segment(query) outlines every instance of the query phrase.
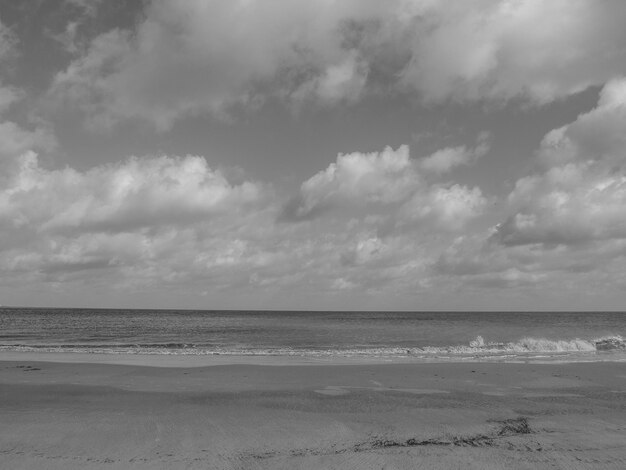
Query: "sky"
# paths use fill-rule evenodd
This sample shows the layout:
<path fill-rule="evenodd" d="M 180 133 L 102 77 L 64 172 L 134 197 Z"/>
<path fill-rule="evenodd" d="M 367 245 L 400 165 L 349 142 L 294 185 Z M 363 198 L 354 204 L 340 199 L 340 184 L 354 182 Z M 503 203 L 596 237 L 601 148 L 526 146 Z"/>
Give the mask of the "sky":
<path fill-rule="evenodd" d="M 428 0 L 24 0 L 0 2 L 0 304 L 20 306 L 136 308 L 349 310 L 623 310 L 626 304 L 626 27 L 626 3 L 621 0 L 470 0 L 459 2 Z"/>

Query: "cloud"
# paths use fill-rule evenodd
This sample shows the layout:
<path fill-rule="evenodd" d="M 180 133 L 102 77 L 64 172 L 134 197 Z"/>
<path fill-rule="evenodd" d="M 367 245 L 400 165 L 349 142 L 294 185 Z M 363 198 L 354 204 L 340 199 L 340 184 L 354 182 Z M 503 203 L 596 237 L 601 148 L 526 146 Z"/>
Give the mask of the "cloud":
<path fill-rule="evenodd" d="M 296 107 L 300 107 L 308 101 L 317 101 L 326 105 L 333 105 L 343 101 L 354 102 L 361 98 L 367 82 L 368 66 L 365 62 L 359 59 L 356 53 L 351 53 L 340 63 L 328 67 L 322 72 L 297 86 L 294 90 L 287 90 L 286 94 L 289 99 Z"/>
<path fill-rule="evenodd" d="M 64 0 L 66 4 L 70 5 L 84 13 L 86 15 L 92 17 L 96 16 L 99 7 L 103 0 Z"/>
<path fill-rule="evenodd" d="M 543 140 L 537 156 L 538 163 L 544 171 L 519 179 L 508 201 L 515 212 L 499 227 L 498 235 L 502 243 L 508 244 L 553 243 L 571 244 L 626 237 L 626 157 L 624 153 L 626 138 L 623 131 L 626 127 L 626 78 L 607 83 L 601 93 L 598 106 L 590 112 L 580 115 L 574 122 L 547 134 Z"/>
<path fill-rule="evenodd" d="M 110 123 L 113 118 L 112 110 L 115 101 L 122 97 L 117 97 L 110 78 L 105 73 L 106 68 L 118 68 L 129 48 L 127 41 L 128 33 L 115 29 L 94 39 L 87 55 L 82 56 L 71 63 L 66 70 L 57 74 L 53 91 L 59 98 L 69 102 L 80 103 L 88 114 L 101 124 Z"/>
<path fill-rule="evenodd" d="M 28 152 L 17 158 L 11 172 L 0 181 L 0 278 L 2 284 L 19 282 L 64 284 L 69 286 L 79 283 L 95 285 L 102 283 L 127 291 L 148 286 L 188 285 L 196 291 L 201 283 L 214 278 L 217 284 L 232 286 L 250 276 L 250 269 L 268 264 L 272 256 L 272 238 L 257 240 L 271 228 L 273 205 L 271 187 L 250 181 L 232 184 L 217 170 L 209 168 L 204 158 L 195 156 L 175 157 L 170 156 L 131 158 L 116 164 L 98 166 L 82 172 L 71 168 L 48 170 L 40 166 L 34 153 Z"/>
<path fill-rule="evenodd" d="M 252 108 L 268 98 L 280 98 L 291 106 L 320 103 L 324 105 L 358 101 L 372 93 L 413 93 L 424 102 L 489 100 L 500 101 L 518 97 L 530 103 L 546 103 L 603 83 L 626 71 L 626 35 L 623 26 L 626 15 L 626 7 L 618 2 L 587 0 L 542 2 L 538 0 L 510 1 L 467 1 L 460 4 L 442 1 L 394 0 L 382 4 L 374 0 L 310 1 L 274 0 L 269 2 L 247 1 L 154 0 L 146 6 L 145 14 L 133 31 L 112 30 L 95 38 L 85 53 L 57 75 L 51 93 L 59 99 L 82 109 L 99 125 L 108 125 L 128 117 L 148 120 L 161 130 L 168 129 L 181 117 L 202 113 L 222 115 L 238 105 Z"/>
<path fill-rule="evenodd" d="M 336 162 L 303 183 L 298 194 L 285 207 L 281 215 L 282 221 L 295 221 L 310 220 L 330 212 L 354 216 L 359 213 L 363 216 L 375 214 L 391 219 L 386 222 L 398 226 L 405 225 L 420 221 L 429 221 L 440 227 L 454 230 L 462 228 L 467 222 L 481 214 L 486 202 L 479 187 L 470 188 L 456 184 L 445 184 L 431 181 L 419 172 L 423 162 L 410 159 L 408 146 L 404 145 L 395 150 L 387 146 L 382 152 L 339 154 Z"/>
<path fill-rule="evenodd" d="M 476 147 L 468 149 L 466 146 L 448 147 L 437 151 L 431 155 L 421 160 L 419 163 L 420 168 L 425 171 L 441 174 L 449 171 L 458 166 L 465 165 L 471 165 L 479 158 L 487 154 L 490 148 L 490 137 L 489 133 L 481 133 L 478 137 Z"/>
<path fill-rule="evenodd" d="M 412 43 L 412 57 L 402 76 L 402 81 L 408 86 L 420 91 L 427 100 L 436 101 L 451 97 L 461 101 L 487 98 L 501 100 L 520 96 L 537 103 L 545 103 L 583 90 L 591 85 L 600 85 L 617 75 L 625 73 L 624 66 L 626 34 L 621 26 L 626 15 L 626 6 L 612 2 L 587 0 L 543 2 L 539 0 L 519 1 L 482 1 L 455 3 L 430 1 L 422 17 L 424 26 L 418 29 Z"/>
<path fill-rule="evenodd" d="M 336 31 L 345 20 L 353 18 L 356 2 L 328 2 L 320 3 L 276 1 L 272 2 L 164 1 L 157 0 L 148 5 L 145 19 L 134 32 L 114 30 L 95 38 L 90 49 L 56 77 L 53 93 L 76 101 L 87 107 L 88 113 L 99 115 L 105 122 L 123 117 L 141 117 L 151 120 L 159 129 L 168 129 L 178 117 L 204 112 L 220 113 L 227 107 L 236 103 L 247 102 L 260 95 L 257 86 L 270 87 L 273 93 L 292 95 L 297 102 L 314 95 L 329 103 L 358 96 L 368 68 L 361 63 L 356 50 L 344 50 L 341 46 L 341 35 Z M 356 17 L 369 16 L 368 11 L 382 11 L 382 6 L 368 0 L 357 9 L 361 11 Z"/>
<path fill-rule="evenodd" d="M 441 284 L 448 283 L 458 289 L 506 288 L 511 289 L 527 288 L 538 294 L 555 293 L 564 303 L 568 299 L 562 295 L 569 294 L 573 299 L 582 292 L 593 294 L 592 290 L 609 291 L 621 282 L 618 278 L 626 265 L 626 240 L 621 239 L 579 244 L 544 244 L 504 245 L 498 240 L 496 229 L 491 229 L 485 233 L 461 236 L 438 254 L 435 260 L 429 267 L 429 274 L 433 276 L 433 281 Z"/>
<path fill-rule="evenodd" d="M 18 40 L 11 30 L 0 22 L 0 64 L 2 68 L 0 72 L 0 170 L 4 172 L 9 161 L 15 156 L 32 149 L 51 149 L 55 147 L 56 140 L 50 128 L 38 122 L 29 129 L 8 118 L 11 114 L 12 108 L 25 98 L 26 94 L 20 87 L 3 83 L 3 73 L 11 68 L 11 61 L 18 53 Z"/>
<path fill-rule="evenodd" d="M 43 35 L 58 43 L 62 50 L 70 56 L 75 57 L 85 53 L 90 41 L 94 39 L 96 32 L 102 33 L 104 28 L 109 28 L 110 18 L 114 14 L 118 20 L 127 15 L 132 16 L 134 8 L 138 10 L 143 9 L 142 2 L 125 2 L 120 4 L 108 2 L 105 6 L 103 0 L 60 0 L 55 11 L 54 21 L 47 20 Z"/>
<path fill-rule="evenodd" d="M 15 56 L 17 52 L 16 46 L 18 41 L 16 36 L 12 30 L 5 25 L 0 21 L 0 61 L 6 60 L 11 58 Z"/>
<path fill-rule="evenodd" d="M 16 159 L 9 171 L 0 181 L 0 286 L 35 285 L 62 291 L 81 285 L 123 292 L 171 290 L 219 295 L 238 292 L 253 295 L 309 295 L 313 292 L 341 294 L 345 290 L 371 295 L 387 291 L 422 289 L 426 267 L 433 261 L 440 243 L 480 213 L 485 200 L 478 188 L 432 182 L 422 177 L 406 146 L 368 154 L 355 153 L 339 156 L 335 164 L 302 183 L 302 197 L 311 204 L 305 217 L 315 218 L 315 223 L 276 223 L 284 204 L 270 185 L 244 180 L 233 184 L 220 171 L 209 168 L 204 158 L 196 156 L 133 157 L 114 164 L 102 165 L 81 172 L 73 168 L 47 169 L 39 164 L 36 154 L 28 151 Z M 319 204 L 327 210 L 312 216 Z"/>
<path fill-rule="evenodd" d="M 614 283 L 612 276 L 626 265 L 626 135 L 626 79 L 618 79 L 608 82 L 601 92 L 597 107 L 577 117 L 575 121 L 546 134 L 536 154 L 534 172 L 517 181 L 506 202 L 507 216 L 503 222 L 482 235 L 463 235 L 442 252 L 431 268 L 437 275 L 462 280 L 467 285 L 518 287 L 522 285 L 553 285 L 557 291 L 564 286 L 571 290 L 580 289 L 580 283 L 603 282 L 608 286 Z"/>
<path fill-rule="evenodd" d="M 244 182 L 239 185 L 231 185 L 219 171 L 213 171 L 208 167 L 204 158 L 195 156 L 177 157 L 131 158 L 121 163 L 96 167 L 86 172 L 79 172 L 70 168 L 48 171 L 38 165 L 37 156 L 31 152 L 20 156 L 18 168 L 5 184 L 0 195 L 0 219 L 6 225 L 17 229 L 27 226 L 36 231 L 71 231 L 75 232 L 96 231 L 125 232 L 153 225 L 190 224 L 209 218 L 238 211 L 247 204 L 253 204 L 263 197 L 264 189 L 256 183 Z"/>
<path fill-rule="evenodd" d="M 479 187 L 470 188 L 456 183 L 451 186 L 439 185 L 432 185 L 427 191 L 415 193 L 402 209 L 402 214 L 408 215 L 408 221 L 430 221 L 439 227 L 449 230 L 462 230 L 468 222 L 482 214 L 487 202 Z M 406 223 L 404 218 L 400 223 Z"/>
<path fill-rule="evenodd" d="M 71 21 L 66 24 L 65 30 L 59 33 L 49 33 L 50 38 L 56 41 L 62 46 L 64 50 L 70 54 L 75 54 L 79 52 L 79 48 L 77 42 L 77 34 L 80 23 L 77 21 Z"/>
<path fill-rule="evenodd" d="M 307 220 L 311 223 L 276 223 L 277 217 L 286 210 L 270 186 L 248 180 L 233 184 L 220 172 L 208 167 L 203 157 L 142 157 L 80 171 L 71 168 L 48 170 L 40 166 L 34 153 L 24 153 L 0 183 L 0 286 L 29 284 L 64 290 L 80 285 L 101 286 L 121 292 L 184 291 L 192 294 L 231 295 L 236 292 L 259 296 L 306 295 L 325 293 L 334 296 L 361 294 L 365 296 L 432 294 L 432 285 L 465 293 L 487 289 L 533 289 L 539 286 L 575 291 L 583 278 L 600 285 L 603 278 L 617 271 L 620 257 L 626 254 L 626 237 L 555 243 L 551 238 L 523 243 L 503 239 L 502 225 L 482 234 L 469 229 L 467 224 L 481 214 L 487 201 L 479 189 L 438 181 L 435 174 L 422 174 L 418 161 L 410 158 L 408 146 L 365 154 L 357 152 L 339 156 L 334 164 L 303 182 L 289 222 Z M 615 89 L 610 86 L 594 113 L 615 108 Z M 551 160 L 545 152 L 537 152 L 540 166 Z M 543 177 L 555 167 L 547 165 L 534 177 Z M 575 142 L 571 127 L 562 132 Z M 583 114 L 576 122 L 595 122 Z M 546 196 L 540 191 L 535 191 L 538 201 Z M 515 198 L 511 197 L 509 210 L 513 210 Z"/>
<path fill-rule="evenodd" d="M 53 134 L 46 127 L 39 127 L 32 130 L 27 130 L 10 121 L 0 122 L 0 160 L 12 158 L 16 155 L 32 149 L 51 149 L 57 144 Z"/>
<path fill-rule="evenodd" d="M 318 173 L 303 183 L 295 205 L 288 208 L 287 218 L 302 219 L 310 218 L 315 214 L 330 208 L 342 206 L 358 206 L 367 204 L 382 205 L 400 202 L 407 199 L 419 183 L 420 178 L 409 158 L 409 148 L 405 145 L 395 150 L 389 147 L 380 152 L 365 154 L 359 152 L 343 155 L 339 153 L 336 163 L 331 164 L 327 169 Z"/>
<path fill-rule="evenodd" d="M 8 110 L 11 105 L 18 101 L 23 97 L 23 93 L 18 89 L 14 87 L 8 86 L 0 86 L 0 114 L 1 114 Z"/>

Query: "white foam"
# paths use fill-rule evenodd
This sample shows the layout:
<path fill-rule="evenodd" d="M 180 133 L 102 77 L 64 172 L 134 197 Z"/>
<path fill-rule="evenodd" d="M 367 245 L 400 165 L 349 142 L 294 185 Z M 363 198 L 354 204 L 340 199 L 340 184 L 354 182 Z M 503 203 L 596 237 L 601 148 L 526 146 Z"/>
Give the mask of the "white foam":
<path fill-rule="evenodd" d="M 403 348 L 399 347 L 390 348 L 386 347 L 374 348 L 342 349 L 256 348 L 208 348 L 204 346 L 185 345 L 185 347 L 171 347 L 167 344 L 133 345 L 99 345 L 95 347 L 87 347 L 83 345 L 0 345 L 0 351 L 93 353 L 100 354 L 141 354 L 253 356 L 353 357 L 376 357 L 449 358 L 486 357 L 509 358 L 518 356 L 535 357 L 572 353 L 596 353 L 597 351 L 626 350 L 626 341 L 620 334 L 588 340 L 579 338 L 567 339 L 553 339 L 526 337 L 513 342 L 488 342 L 480 335 L 465 345 L 432 346 Z"/>

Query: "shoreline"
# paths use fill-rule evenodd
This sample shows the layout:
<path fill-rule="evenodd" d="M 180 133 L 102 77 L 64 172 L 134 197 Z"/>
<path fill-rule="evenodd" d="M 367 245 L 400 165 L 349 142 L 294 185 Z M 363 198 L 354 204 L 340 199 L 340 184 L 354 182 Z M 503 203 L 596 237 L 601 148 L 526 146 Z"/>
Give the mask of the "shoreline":
<path fill-rule="evenodd" d="M 170 388 L 210 392 L 220 390 L 238 391 L 240 386 L 247 390 L 259 390 L 268 387 L 278 390 L 305 390 L 326 384 L 332 387 L 344 388 L 380 389 L 383 382 L 369 379 L 361 383 L 368 374 L 384 377 L 384 382 L 395 384 L 388 389 L 419 389 L 423 386 L 425 390 L 445 389 L 450 392 L 475 390 L 478 394 L 495 390 L 515 395 L 521 391 L 545 388 L 546 390 L 572 388 L 607 387 L 626 396 L 626 362 L 570 362 L 566 363 L 508 362 L 323 362 L 206 362 L 180 365 L 172 362 L 165 364 L 143 363 L 143 359 L 133 362 L 131 357 L 122 358 L 117 362 L 89 362 L 75 357 L 73 361 L 54 361 L 22 355 L 18 358 L 0 358 L 0 385 L 15 383 L 44 386 L 52 384 L 66 384 L 144 389 L 146 376 L 152 378 L 151 385 L 164 390 Z M 220 380 L 193 381 L 194 377 Z M 563 380 L 567 376 L 576 380 Z M 28 374 L 22 372 L 38 372 Z"/>
<path fill-rule="evenodd" d="M 242 354 L 157 354 L 58 352 L 22 351 L 0 351 L 0 362 L 14 361 L 67 363 L 125 365 L 172 368 L 190 368 L 226 365 L 298 366 L 319 365 L 370 365 L 393 364 L 485 364 L 493 363 L 510 364 L 562 364 L 585 363 L 626 363 L 626 353 L 564 354 L 543 354 L 498 356 L 463 356 L 433 357 L 397 356 L 344 356 L 338 355 L 326 356 Z"/>

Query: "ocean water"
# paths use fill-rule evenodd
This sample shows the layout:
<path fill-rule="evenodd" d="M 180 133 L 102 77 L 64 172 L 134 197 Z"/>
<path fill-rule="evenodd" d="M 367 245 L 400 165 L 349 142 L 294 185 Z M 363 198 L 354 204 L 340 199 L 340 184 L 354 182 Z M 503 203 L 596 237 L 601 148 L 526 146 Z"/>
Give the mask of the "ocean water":
<path fill-rule="evenodd" d="M 249 355 L 279 355 L 321 357 L 387 357 L 432 360 L 478 359 L 483 360 L 551 359 L 568 360 L 626 360 L 626 313 L 612 312 L 338 312 L 138 310 L 0 308 L 0 355 L 6 351 L 82 352 L 106 354 Z"/>

